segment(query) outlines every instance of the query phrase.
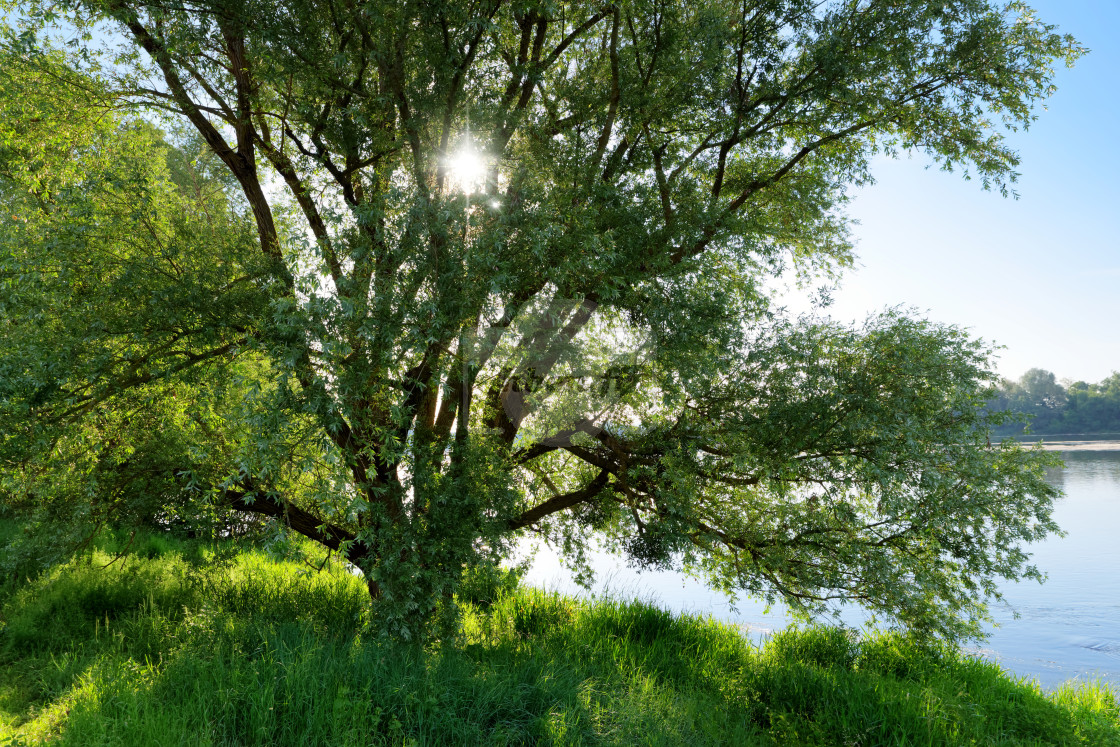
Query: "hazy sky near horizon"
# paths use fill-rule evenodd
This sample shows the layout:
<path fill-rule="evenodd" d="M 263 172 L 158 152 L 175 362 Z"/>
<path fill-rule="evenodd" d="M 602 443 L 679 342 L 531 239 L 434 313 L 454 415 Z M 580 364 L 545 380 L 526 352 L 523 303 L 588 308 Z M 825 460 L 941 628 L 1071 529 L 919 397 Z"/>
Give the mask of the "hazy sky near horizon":
<path fill-rule="evenodd" d="M 1091 50 L 1073 69 L 1058 69 L 1057 90 L 1028 131 L 1008 134 L 1021 158 L 1017 200 L 982 190 L 979 181 L 965 181 L 959 173 L 942 173 L 923 153 L 899 160 L 879 159 L 875 167 L 876 184 L 854 191 L 848 213 L 856 220 L 857 268 L 846 273 L 827 313 L 839 320 L 859 320 L 887 306 L 910 306 L 929 319 L 966 327 L 975 335 L 1003 346 L 997 368 L 1004 377 L 1017 378 L 1030 367 L 1046 368 L 1061 378 L 1097 382 L 1120 367 L 1120 125 L 1120 0 L 1033 0 L 1040 19 L 1070 33 Z"/>

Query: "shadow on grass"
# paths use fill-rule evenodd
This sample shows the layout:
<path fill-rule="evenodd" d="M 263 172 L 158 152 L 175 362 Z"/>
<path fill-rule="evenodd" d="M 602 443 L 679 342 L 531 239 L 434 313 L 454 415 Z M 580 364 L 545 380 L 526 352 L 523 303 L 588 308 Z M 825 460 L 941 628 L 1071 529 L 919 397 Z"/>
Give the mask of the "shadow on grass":
<path fill-rule="evenodd" d="M 780 633 L 756 650 L 733 628 L 691 616 L 677 616 L 643 603 L 612 601 L 586 603 L 532 589 L 507 589 L 479 605 L 467 604 L 460 639 L 428 648 L 379 642 L 365 633 L 366 598 L 360 582 L 343 574 L 306 577 L 297 568 L 246 554 L 219 576 L 193 577 L 172 552 L 106 569 L 73 564 L 16 592 L 4 604 L 0 664 L 0 743 L 114 744 L 285 745 L 427 744 L 916 744 L 1059 744 L 1120 745 L 1120 719 L 1114 694 L 1102 687 L 1067 688 L 1048 695 L 1029 683 L 1009 679 L 997 666 L 891 634 L 856 640 L 840 629 L 820 628 Z"/>

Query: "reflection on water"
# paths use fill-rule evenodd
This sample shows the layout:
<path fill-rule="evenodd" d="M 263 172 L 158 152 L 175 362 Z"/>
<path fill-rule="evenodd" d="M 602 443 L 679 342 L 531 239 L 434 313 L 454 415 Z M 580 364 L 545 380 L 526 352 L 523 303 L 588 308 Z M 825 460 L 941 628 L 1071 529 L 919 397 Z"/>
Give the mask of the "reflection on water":
<path fill-rule="evenodd" d="M 1116 541 L 1120 522 L 1120 452 L 1065 452 L 1066 469 L 1051 477 L 1052 483 L 1064 490 L 1066 496 L 1055 505 L 1055 518 L 1068 536 L 1052 538 L 1034 548 L 1034 562 L 1049 575 L 1047 584 L 1021 583 L 1005 587 L 1006 604 L 992 610 L 1000 627 L 994 631 L 987 645 L 1009 670 L 1037 676 L 1046 686 L 1076 677 L 1082 680 L 1097 675 L 1120 684 L 1120 558 L 1120 542 Z"/>
<path fill-rule="evenodd" d="M 1033 561 L 1050 576 L 1046 584 L 1027 582 L 1005 586 L 1005 603 L 992 610 L 998 626 L 979 651 L 994 658 L 1012 672 L 1037 678 L 1043 686 L 1053 686 L 1067 680 L 1100 677 L 1120 684 L 1120 451 L 1077 451 L 1063 454 L 1067 468 L 1055 471 L 1047 478 L 1066 495 L 1055 505 L 1055 518 L 1068 536 L 1051 538 L 1033 548 Z M 592 562 L 598 574 L 594 593 L 649 599 L 673 610 L 705 614 L 743 626 L 756 640 L 790 622 L 779 605 L 769 610 L 761 603 L 744 599 L 733 609 L 724 596 L 709 591 L 699 582 L 674 573 L 637 572 L 609 555 L 597 554 Z M 568 593 L 582 593 L 548 548 L 541 549 L 527 579 L 532 583 Z"/>

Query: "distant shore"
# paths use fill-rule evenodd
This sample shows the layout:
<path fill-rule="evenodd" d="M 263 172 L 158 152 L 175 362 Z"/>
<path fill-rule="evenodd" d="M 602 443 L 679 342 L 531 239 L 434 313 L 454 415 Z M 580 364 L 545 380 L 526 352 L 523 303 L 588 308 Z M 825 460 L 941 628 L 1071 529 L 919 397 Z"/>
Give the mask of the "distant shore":
<path fill-rule="evenodd" d="M 1048 451 L 1120 451 L 1120 440 L 1050 440 L 1042 436 L 1037 441 L 1041 443 L 1041 449 Z M 1034 444 L 1036 439 L 1021 439 L 1024 444 Z"/>

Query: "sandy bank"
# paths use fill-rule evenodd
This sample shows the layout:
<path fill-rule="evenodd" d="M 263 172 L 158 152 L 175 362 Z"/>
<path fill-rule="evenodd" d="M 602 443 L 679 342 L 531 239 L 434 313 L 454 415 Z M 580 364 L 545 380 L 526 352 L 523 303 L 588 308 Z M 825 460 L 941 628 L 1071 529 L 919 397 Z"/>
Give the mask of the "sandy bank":
<path fill-rule="evenodd" d="M 1080 441 L 1076 440 L 1062 441 L 1041 440 L 1042 448 L 1047 451 L 1120 451 L 1120 440 L 1096 441 Z M 1029 445 L 1029 442 L 1024 441 L 1024 445 Z"/>

